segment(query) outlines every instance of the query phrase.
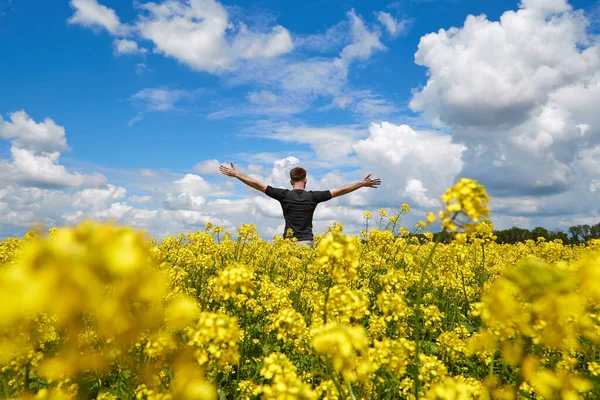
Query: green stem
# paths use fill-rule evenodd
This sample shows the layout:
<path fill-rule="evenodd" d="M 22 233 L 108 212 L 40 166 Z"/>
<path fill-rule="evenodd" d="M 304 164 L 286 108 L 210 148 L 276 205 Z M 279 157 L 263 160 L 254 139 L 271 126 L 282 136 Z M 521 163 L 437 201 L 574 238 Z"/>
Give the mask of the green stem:
<path fill-rule="evenodd" d="M 352 400 L 357 400 L 353 392 L 350 382 L 347 382 L 347 386 Z"/>
<path fill-rule="evenodd" d="M 324 326 L 327 322 L 327 305 L 330 289 L 330 287 L 327 287 L 326 294 L 324 302 L 323 316 L 323 320 Z"/>
<path fill-rule="evenodd" d="M 334 383 L 335 386 L 338 391 L 340 399 L 343 395 L 343 391 L 342 388 L 335 375 L 335 372 L 332 371 L 330 367 L 326 364 L 329 375 Z"/>
<path fill-rule="evenodd" d="M 24 381 L 25 391 L 27 392 L 29 391 L 30 379 L 29 374 L 30 376 L 30 363 L 28 362 L 25 366 L 25 374 Z"/>
<path fill-rule="evenodd" d="M 520 388 L 525 379 L 523 375 L 523 369 L 522 365 L 524 360 L 530 352 L 532 344 L 532 339 L 527 337 L 523 339 L 525 339 L 525 343 L 523 343 L 523 351 L 522 349 L 523 356 L 522 356 L 517 375 L 515 384 L 514 399 L 519 400 Z"/>
<path fill-rule="evenodd" d="M 2 379 L 3 389 L 4 394 L 4 398 L 9 398 L 8 387 L 7 388 L 7 383 L 5 379 Z"/>
<path fill-rule="evenodd" d="M 492 353 L 492 358 L 490 364 L 489 371 L 488 373 L 490 377 L 494 375 L 494 367 L 495 357 L 495 353 L 496 352 Z"/>

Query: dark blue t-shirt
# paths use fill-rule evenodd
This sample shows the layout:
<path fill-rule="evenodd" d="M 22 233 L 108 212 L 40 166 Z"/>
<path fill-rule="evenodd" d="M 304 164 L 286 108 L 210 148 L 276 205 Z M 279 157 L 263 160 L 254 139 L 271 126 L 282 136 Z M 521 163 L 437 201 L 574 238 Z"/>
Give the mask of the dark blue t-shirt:
<path fill-rule="evenodd" d="M 330 200 L 332 196 L 330 191 L 307 191 L 300 189 L 295 189 L 289 190 L 267 186 L 265 193 L 270 197 L 280 202 L 283 211 L 285 222 L 284 238 L 288 229 L 292 229 L 294 236 L 298 241 L 313 240 L 312 223 L 314 212 L 318 203 Z"/>

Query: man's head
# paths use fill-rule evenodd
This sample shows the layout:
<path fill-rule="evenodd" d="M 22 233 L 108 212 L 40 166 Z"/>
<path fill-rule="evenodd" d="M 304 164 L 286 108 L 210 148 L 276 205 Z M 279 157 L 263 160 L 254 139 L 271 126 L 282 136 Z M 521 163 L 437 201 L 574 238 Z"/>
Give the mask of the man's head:
<path fill-rule="evenodd" d="M 307 180 L 306 179 L 306 170 L 300 167 L 296 167 L 290 170 L 290 181 L 291 185 L 295 188 L 298 188 L 298 186 L 302 186 L 303 189 L 306 185 Z"/>

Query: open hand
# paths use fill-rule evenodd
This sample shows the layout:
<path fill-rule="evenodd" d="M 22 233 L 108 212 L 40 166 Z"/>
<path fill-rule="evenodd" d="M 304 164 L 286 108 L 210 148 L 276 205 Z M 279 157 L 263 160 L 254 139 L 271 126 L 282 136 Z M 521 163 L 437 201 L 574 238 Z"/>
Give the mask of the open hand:
<path fill-rule="evenodd" d="M 231 167 L 222 166 L 222 164 L 219 168 L 220 172 L 225 175 L 233 177 L 237 177 L 237 172 L 233 164 L 231 163 L 230 162 Z"/>
<path fill-rule="evenodd" d="M 371 174 L 369 174 L 362 180 L 363 187 L 377 188 L 381 183 L 381 179 L 379 178 L 374 178 L 372 179 L 370 178 Z"/>

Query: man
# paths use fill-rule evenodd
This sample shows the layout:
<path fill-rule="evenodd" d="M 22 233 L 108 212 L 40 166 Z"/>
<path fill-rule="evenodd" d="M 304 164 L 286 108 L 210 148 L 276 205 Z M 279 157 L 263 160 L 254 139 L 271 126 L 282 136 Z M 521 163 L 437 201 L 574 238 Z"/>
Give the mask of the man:
<path fill-rule="evenodd" d="M 220 166 L 220 172 L 228 176 L 235 177 L 247 185 L 264 193 L 270 197 L 280 202 L 284 215 L 285 223 L 284 238 L 288 228 L 292 230 L 294 237 L 298 240 L 298 244 L 307 244 L 312 246 L 313 242 L 312 222 L 314 211 L 319 203 L 350 193 L 362 187 L 377 188 L 381 182 L 380 178 L 371 179 L 369 174 L 361 181 L 337 189 L 322 191 L 305 191 L 307 182 L 305 169 L 299 167 L 293 168 L 290 172 L 290 182 L 292 190 L 270 187 L 237 171 L 231 162 L 231 167 Z"/>

